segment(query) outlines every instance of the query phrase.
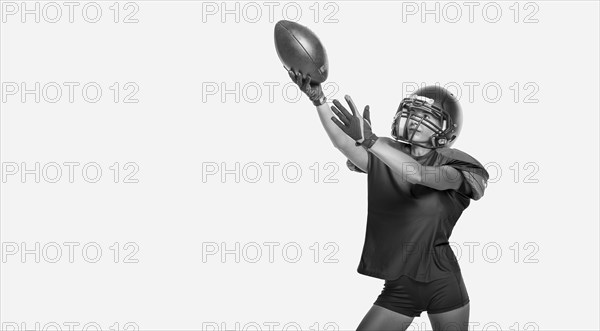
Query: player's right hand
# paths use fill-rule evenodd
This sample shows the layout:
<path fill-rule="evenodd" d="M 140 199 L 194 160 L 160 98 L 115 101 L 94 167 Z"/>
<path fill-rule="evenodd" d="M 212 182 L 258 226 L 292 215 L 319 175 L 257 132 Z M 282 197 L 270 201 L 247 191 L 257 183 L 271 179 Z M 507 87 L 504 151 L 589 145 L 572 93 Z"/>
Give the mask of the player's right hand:
<path fill-rule="evenodd" d="M 324 104 L 326 101 L 321 85 L 322 84 L 311 84 L 311 78 L 308 74 L 305 78 L 301 72 L 297 72 L 292 69 L 289 69 L 288 73 L 293 82 L 299 87 L 302 92 L 306 94 L 316 107 L 317 106 Z"/>

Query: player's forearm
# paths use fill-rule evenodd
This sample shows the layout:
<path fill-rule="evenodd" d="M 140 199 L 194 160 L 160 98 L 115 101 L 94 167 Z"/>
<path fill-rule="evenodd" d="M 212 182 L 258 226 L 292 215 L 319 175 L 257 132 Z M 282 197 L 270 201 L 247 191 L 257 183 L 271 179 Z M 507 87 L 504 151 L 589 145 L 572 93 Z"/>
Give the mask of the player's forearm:
<path fill-rule="evenodd" d="M 391 138 L 384 137 L 380 137 L 368 151 L 372 153 L 383 162 L 395 173 L 403 177 L 402 179 L 414 184 L 420 182 L 421 166 L 413 157 L 393 147 L 389 142 Z"/>
<path fill-rule="evenodd" d="M 338 148 L 347 144 L 350 143 L 354 144 L 354 141 L 335 124 L 330 118 L 334 115 L 327 103 L 316 107 L 321 122 L 334 146 Z"/>

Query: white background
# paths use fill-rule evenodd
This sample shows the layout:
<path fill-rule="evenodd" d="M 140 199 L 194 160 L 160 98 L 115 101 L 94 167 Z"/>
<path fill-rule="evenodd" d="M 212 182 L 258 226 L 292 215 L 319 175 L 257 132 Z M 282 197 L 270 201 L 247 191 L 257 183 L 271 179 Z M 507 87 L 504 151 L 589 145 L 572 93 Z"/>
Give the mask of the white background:
<path fill-rule="evenodd" d="M 330 65 L 329 100 L 350 94 L 360 109 L 370 104 L 375 134 L 387 137 L 398 104 L 414 84 L 458 85 L 464 112 L 464 129 L 453 147 L 469 153 L 486 166 L 492 178 L 483 199 L 471 203 L 458 222 L 450 240 L 454 243 L 471 301 L 473 330 L 490 329 L 597 330 L 599 303 L 598 178 L 599 4 L 593 1 L 501 2 L 475 4 L 471 18 L 467 4 L 438 2 L 439 23 L 433 13 L 421 18 L 420 2 L 309 2 L 283 3 L 228 2 L 231 13 L 221 17 L 221 2 L 159 1 L 120 2 L 116 24 L 113 2 L 95 2 L 103 10 L 97 24 L 84 21 L 95 16 L 93 7 L 83 16 L 84 1 L 75 6 L 72 23 L 65 3 L 56 2 L 63 12 L 57 23 L 51 23 L 54 8 L 40 1 L 40 22 L 30 15 L 10 14 L 8 1 L 2 1 L 0 80 L 3 84 L 1 110 L 1 236 L 2 246 L 0 319 L 5 328 L 35 329 L 72 322 L 116 329 L 131 321 L 141 330 L 239 329 L 270 325 L 322 329 L 328 324 L 338 329 L 355 329 L 383 287 L 383 281 L 356 273 L 364 238 L 367 204 L 366 175 L 348 171 L 344 156 L 329 142 L 313 107 L 304 95 L 299 100 L 274 50 L 273 29 L 278 19 L 294 19 L 315 31 L 327 49 Z M 37 81 L 54 97 L 53 81 L 62 87 L 62 97 L 56 104 L 23 92 L 21 86 L 33 90 Z M 81 86 L 91 81 L 102 87 L 102 97 L 94 104 L 83 99 Z M 83 165 L 95 162 L 103 171 L 98 183 L 88 183 L 81 173 Z M 82 257 L 82 246 L 96 242 L 103 252 L 95 264 Z M 134 103 L 124 103 L 127 81 L 139 86 Z M 136 183 L 125 183 L 127 161 L 137 164 Z M 426 312 L 414 320 L 413 330 L 430 329 Z M 23 168 L 33 169 L 40 163 L 39 184 L 32 173 L 21 179 Z M 73 103 L 69 102 L 66 82 L 77 82 Z M 71 184 L 64 162 L 78 162 Z M 302 254 L 294 264 L 295 249 L 282 253 L 285 244 L 300 247 Z M 51 161 L 61 165 L 62 175 L 55 184 Z M 120 82 L 119 102 L 114 102 L 110 85 Z M 65 242 L 77 243 L 71 264 Z M 116 184 L 110 167 L 117 161 L 121 170 Z M 203 256 L 211 243 L 217 245 L 218 254 Z M 277 162 L 270 182 L 266 162 Z M 54 243 L 63 249 L 54 264 Z M 220 245 L 234 252 L 221 257 Z M 271 262 L 267 242 L 275 243 Z M 115 241 L 121 254 L 114 262 Z M 206 91 L 209 86 L 219 87 L 214 95 Z M 493 24 L 498 6 L 503 11 Z M 275 86 L 270 100 L 268 84 Z M 22 256 L 22 248 L 35 251 Z M 297 169 L 303 172 L 294 184 Z M 256 177 L 257 164 L 263 177 Z M 9 86 L 19 86 L 14 95 Z M 231 173 L 221 179 L 226 167 Z"/>

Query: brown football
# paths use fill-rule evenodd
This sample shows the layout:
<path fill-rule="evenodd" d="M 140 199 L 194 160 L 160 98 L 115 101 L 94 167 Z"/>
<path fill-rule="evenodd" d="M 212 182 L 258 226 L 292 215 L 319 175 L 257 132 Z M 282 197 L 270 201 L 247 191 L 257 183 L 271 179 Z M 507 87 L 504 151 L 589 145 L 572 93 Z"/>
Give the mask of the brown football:
<path fill-rule="evenodd" d="M 285 68 L 289 70 L 299 71 L 304 75 L 309 74 L 313 83 L 321 83 L 325 81 L 328 75 L 328 61 L 326 51 L 318 37 L 308 28 L 300 24 L 290 21 L 282 20 L 276 23 L 274 33 L 276 50 L 279 57 Z"/>

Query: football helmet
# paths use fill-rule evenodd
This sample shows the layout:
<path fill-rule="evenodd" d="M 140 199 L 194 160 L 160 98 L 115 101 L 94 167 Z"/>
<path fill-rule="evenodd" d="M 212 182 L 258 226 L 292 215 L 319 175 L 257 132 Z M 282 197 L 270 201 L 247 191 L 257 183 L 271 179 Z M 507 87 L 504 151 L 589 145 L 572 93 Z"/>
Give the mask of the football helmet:
<path fill-rule="evenodd" d="M 462 109 L 456 97 L 445 88 L 435 85 L 421 88 L 402 100 L 393 120 L 391 136 L 396 140 L 430 149 L 434 148 L 449 147 L 455 142 L 459 135 L 462 127 Z M 434 132 L 429 139 L 428 143 L 416 142 L 412 140 L 416 131 L 414 131 L 410 135 L 407 125 L 409 119 L 418 123 L 417 131 L 422 124 Z M 428 119 L 432 118 L 437 119 L 441 125 L 440 127 Z"/>

